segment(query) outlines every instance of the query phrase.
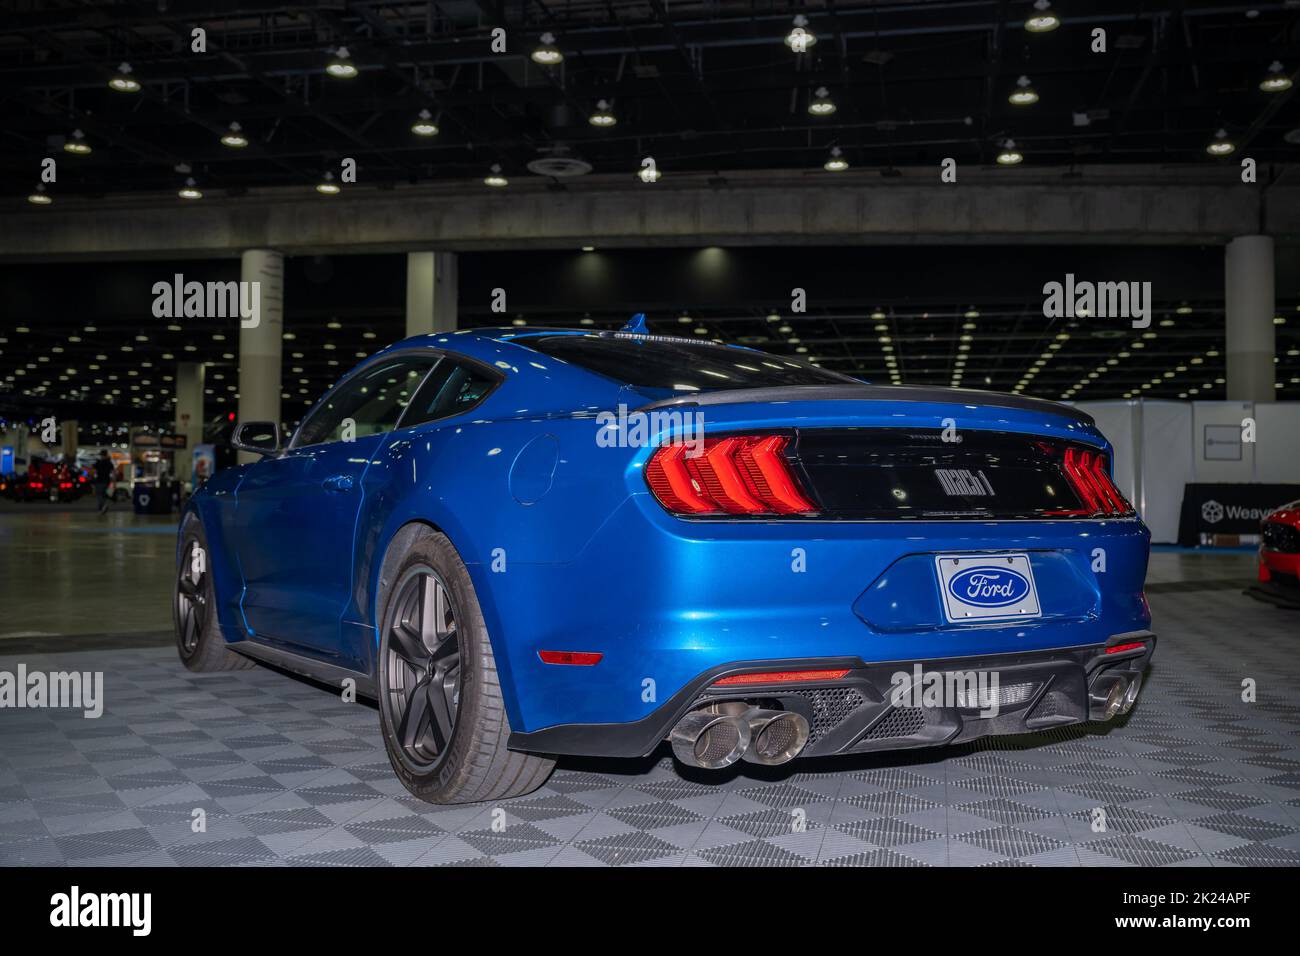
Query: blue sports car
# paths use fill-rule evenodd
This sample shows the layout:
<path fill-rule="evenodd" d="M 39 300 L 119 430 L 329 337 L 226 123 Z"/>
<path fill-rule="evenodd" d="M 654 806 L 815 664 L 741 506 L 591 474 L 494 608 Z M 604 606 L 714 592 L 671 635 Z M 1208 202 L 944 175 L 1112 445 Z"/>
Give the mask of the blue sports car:
<path fill-rule="evenodd" d="M 272 422 L 241 422 L 233 444 L 261 458 L 215 475 L 190 499 L 179 530 L 175 618 L 180 659 L 196 672 L 268 664 L 373 697 L 390 763 L 411 793 L 437 803 L 521 796 L 544 783 L 557 755 L 645 756 L 667 741 L 682 763 L 702 768 L 945 744 L 1111 718 L 1132 708 L 1155 643 L 1143 590 L 1150 535 L 1111 479 L 1110 446 L 1087 415 L 1064 405 L 1018 396 L 959 389 L 870 385 L 816 366 L 752 350 L 646 333 L 643 322 L 619 333 L 553 329 L 493 329 L 415 336 L 369 357 L 331 388 L 288 437 Z"/>

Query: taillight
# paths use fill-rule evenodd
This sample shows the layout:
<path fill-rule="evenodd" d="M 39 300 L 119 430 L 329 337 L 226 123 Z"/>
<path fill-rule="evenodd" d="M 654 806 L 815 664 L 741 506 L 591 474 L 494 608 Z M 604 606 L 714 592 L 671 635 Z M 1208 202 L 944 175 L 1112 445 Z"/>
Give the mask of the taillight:
<path fill-rule="evenodd" d="M 1061 467 L 1068 483 L 1082 504 L 1082 508 L 1052 512 L 1059 515 L 1100 516 L 1125 515 L 1134 513 L 1132 506 L 1128 503 L 1110 477 L 1106 455 L 1075 446 L 1066 446 Z"/>
<path fill-rule="evenodd" d="M 680 443 L 665 445 L 656 450 L 646 467 L 646 481 L 656 498 L 669 512 L 688 515 L 769 515 L 814 514 L 819 510 L 802 490 L 785 457 L 785 449 L 791 439 L 782 435 L 706 438 L 701 449 L 693 454 L 690 446 Z"/>

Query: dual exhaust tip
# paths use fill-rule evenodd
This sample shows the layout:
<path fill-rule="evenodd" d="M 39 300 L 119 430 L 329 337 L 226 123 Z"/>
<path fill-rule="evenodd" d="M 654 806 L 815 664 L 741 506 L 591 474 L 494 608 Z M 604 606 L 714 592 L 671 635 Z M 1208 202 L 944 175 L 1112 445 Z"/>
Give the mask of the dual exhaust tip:
<path fill-rule="evenodd" d="M 1089 719 L 1095 721 L 1108 721 L 1119 715 L 1126 715 L 1131 711 L 1137 700 L 1142 684 L 1142 674 L 1129 675 L 1120 674 L 1100 676 L 1093 684 L 1089 691 Z"/>
<path fill-rule="evenodd" d="M 810 730 L 808 719 L 797 713 L 752 707 L 740 702 L 725 702 L 688 713 L 673 729 L 670 738 L 674 755 L 684 764 L 705 769 L 722 769 L 742 759 L 752 763 L 769 766 L 784 764 L 799 754 L 808 741 Z"/>

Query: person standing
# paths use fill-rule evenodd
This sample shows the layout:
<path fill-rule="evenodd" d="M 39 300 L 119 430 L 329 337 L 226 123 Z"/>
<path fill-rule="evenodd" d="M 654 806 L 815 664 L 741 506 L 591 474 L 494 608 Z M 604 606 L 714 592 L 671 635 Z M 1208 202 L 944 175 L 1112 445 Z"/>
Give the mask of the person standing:
<path fill-rule="evenodd" d="M 94 486 L 100 514 L 105 514 L 108 510 L 110 502 L 108 491 L 114 475 L 115 470 L 107 449 L 101 449 L 99 457 L 94 463 L 93 470 Z"/>

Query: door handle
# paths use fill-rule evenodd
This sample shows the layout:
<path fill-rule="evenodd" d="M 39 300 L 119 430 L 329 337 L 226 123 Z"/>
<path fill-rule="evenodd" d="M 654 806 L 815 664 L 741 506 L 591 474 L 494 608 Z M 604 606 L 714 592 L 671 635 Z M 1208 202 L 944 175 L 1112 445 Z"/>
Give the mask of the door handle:
<path fill-rule="evenodd" d="M 322 482 L 322 486 L 326 492 L 341 493 L 350 491 L 353 486 L 353 480 L 352 475 L 340 474 L 328 477 Z"/>

